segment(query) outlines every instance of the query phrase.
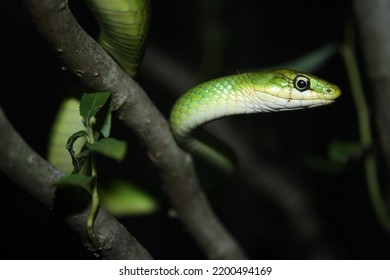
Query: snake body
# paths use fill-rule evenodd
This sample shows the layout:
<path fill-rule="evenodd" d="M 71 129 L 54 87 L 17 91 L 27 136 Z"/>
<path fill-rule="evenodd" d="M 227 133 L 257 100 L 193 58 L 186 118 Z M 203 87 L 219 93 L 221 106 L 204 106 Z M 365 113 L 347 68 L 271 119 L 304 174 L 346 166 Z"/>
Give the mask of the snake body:
<path fill-rule="evenodd" d="M 138 69 L 145 50 L 150 19 L 150 0 L 86 0 L 87 3 L 97 20 L 100 27 L 99 42 L 106 51 L 113 57 L 129 76 L 134 77 Z"/>
<path fill-rule="evenodd" d="M 228 158 L 211 147 L 193 137 L 194 130 L 207 122 L 230 115 L 245 114 L 300 109 L 329 104 L 340 95 L 340 90 L 337 86 L 312 75 L 285 69 L 279 69 L 262 72 L 239 74 L 215 79 L 201 84 L 189 90 L 176 102 L 171 111 L 170 121 L 172 133 L 180 146 L 191 153 L 207 159 L 223 170 L 228 171 L 233 169 L 233 165 Z M 98 21 L 101 28 L 100 35 L 100 43 L 114 58 L 123 69 L 131 76 L 135 75 L 144 52 L 150 14 L 150 0 L 86 0 Z"/>
<path fill-rule="evenodd" d="M 187 91 L 175 104 L 171 112 L 170 120 L 173 134 L 178 143 L 186 150 L 210 161 L 222 170 L 231 171 L 234 167 L 230 160 L 225 156 L 192 136 L 194 130 L 208 122 L 227 116 L 242 114 L 291 110 L 320 106 L 332 103 L 341 93 L 340 89 L 335 85 L 309 74 L 286 69 L 278 69 L 263 72 L 239 74 L 215 79 L 201 84 Z"/>

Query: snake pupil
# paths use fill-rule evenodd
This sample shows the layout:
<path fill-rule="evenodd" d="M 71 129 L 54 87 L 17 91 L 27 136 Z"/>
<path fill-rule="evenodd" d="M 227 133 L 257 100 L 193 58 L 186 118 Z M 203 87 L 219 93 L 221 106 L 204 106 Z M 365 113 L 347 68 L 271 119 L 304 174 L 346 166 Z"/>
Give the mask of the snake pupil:
<path fill-rule="evenodd" d="M 294 80 L 293 83 L 295 88 L 300 91 L 304 91 L 310 89 L 310 81 L 308 77 L 301 75 L 297 75 Z"/>
<path fill-rule="evenodd" d="M 305 88 L 306 86 L 306 82 L 302 80 L 298 81 L 298 87 L 301 88 Z"/>

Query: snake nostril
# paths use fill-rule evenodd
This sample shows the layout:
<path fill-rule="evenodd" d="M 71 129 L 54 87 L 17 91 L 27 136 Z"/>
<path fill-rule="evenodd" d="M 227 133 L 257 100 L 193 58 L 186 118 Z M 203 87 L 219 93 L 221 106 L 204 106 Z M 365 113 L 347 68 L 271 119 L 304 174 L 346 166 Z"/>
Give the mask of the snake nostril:
<path fill-rule="evenodd" d="M 325 91 L 327 91 L 327 93 L 331 93 L 332 91 L 333 90 L 329 88 Z"/>

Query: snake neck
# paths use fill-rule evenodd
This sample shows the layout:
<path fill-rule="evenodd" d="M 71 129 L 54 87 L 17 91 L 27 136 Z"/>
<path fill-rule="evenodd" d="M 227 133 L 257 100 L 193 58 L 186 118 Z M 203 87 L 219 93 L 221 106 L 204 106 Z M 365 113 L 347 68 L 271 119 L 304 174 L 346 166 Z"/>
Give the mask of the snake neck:
<path fill-rule="evenodd" d="M 210 122 L 227 116 L 265 112 L 269 112 L 281 110 L 286 110 L 284 101 L 268 94 L 254 89 L 252 85 L 246 80 L 251 80 L 250 73 L 232 76 L 231 80 L 224 78 L 220 79 L 216 79 L 200 85 L 188 91 L 177 101 L 172 110 L 171 119 L 172 129 L 175 135 L 183 141 L 190 141 L 192 132 L 198 127 Z M 235 86 L 240 83 L 240 86 Z"/>
<path fill-rule="evenodd" d="M 236 167 L 231 158 L 193 137 L 193 132 L 199 127 L 204 125 L 209 122 L 228 116 L 243 114 L 248 114 L 258 112 L 269 112 L 274 110 L 271 106 L 267 106 L 267 102 L 257 93 L 249 83 L 241 83 L 239 88 L 231 81 L 226 83 L 226 77 L 223 79 L 217 79 L 200 85 L 188 91 L 177 101 L 172 110 L 171 117 L 171 121 L 172 131 L 178 143 L 186 150 L 197 156 L 205 159 L 225 173 L 232 173 Z"/>

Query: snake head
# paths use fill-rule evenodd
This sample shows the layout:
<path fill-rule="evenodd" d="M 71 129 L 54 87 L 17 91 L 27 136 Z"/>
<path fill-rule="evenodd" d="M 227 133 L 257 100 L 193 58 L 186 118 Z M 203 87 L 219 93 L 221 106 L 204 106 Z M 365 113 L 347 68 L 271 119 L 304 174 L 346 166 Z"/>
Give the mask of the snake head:
<path fill-rule="evenodd" d="M 325 105 L 332 103 L 335 99 L 341 95 L 341 91 L 338 86 L 327 81 L 310 74 L 287 69 L 278 69 L 265 72 L 262 76 L 262 80 L 254 83 L 254 89 L 256 93 L 261 95 L 261 99 L 268 100 L 267 106 L 272 111 L 292 110 Z"/>

